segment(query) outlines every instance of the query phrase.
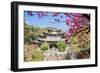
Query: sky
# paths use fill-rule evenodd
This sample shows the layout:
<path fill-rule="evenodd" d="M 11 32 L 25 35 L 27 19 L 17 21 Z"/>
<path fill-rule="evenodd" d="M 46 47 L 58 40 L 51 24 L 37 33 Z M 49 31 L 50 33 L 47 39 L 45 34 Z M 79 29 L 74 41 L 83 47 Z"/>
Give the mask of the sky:
<path fill-rule="evenodd" d="M 28 12 L 29 11 L 24 11 L 24 19 L 25 23 L 28 23 L 26 24 L 36 26 L 42 28 L 52 27 L 60 29 L 63 31 L 67 31 L 68 29 L 68 27 L 65 22 L 62 21 L 65 21 L 66 17 L 65 18 L 64 13 L 61 12 L 58 16 L 54 17 L 52 17 L 53 12 L 48 12 L 48 16 L 44 16 L 40 18 L 39 17 L 36 13 L 38 12 L 36 11 L 31 11 L 33 12 L 31 13 L 35 15 L 29 15 Z M 56 19 L 60 19 L 60 22 L 54 20 Z M 61 17 L 62 15 L 62 19 Z M 54 23 L 51 23 L 52 22 Z"/>

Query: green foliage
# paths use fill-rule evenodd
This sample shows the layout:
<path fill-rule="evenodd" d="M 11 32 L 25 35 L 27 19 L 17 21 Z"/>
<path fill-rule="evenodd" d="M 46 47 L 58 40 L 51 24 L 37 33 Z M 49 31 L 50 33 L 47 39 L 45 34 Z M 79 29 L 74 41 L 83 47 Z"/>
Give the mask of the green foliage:
<path fill-rule="evenodd" d="M 44 53 L 40 50 L 36 50 L 32 56 L 32 59 L 35 61 L 42 61 L 44 57 L 43 54 Z"/>
<path fill-rule="evenodd" d="M 72 47 L 71 50 L 72 48 L 75 52 L 79 52 L 81 48 L 78 43 L 77 39 L 78 38 L 74 36 L 70 38 L 72 39 L 70 39 L 71 41 L 71 45 L 72 43 L 71 47 Z"/>
<path fill-rule="evenodd" d="M 67 47 L 65 42 L 61 40 L 57 42 L 57 49 L 58 47 L 59 51 L 63 52 L 61 51 L 65 51 L 66 46 Z"/>
<path fill-rule="evenodd" d="M 47 29 L 43 28 L 41 28 L 31 25 L 27 25 L 25 22 L 24 25 L 24 43 L 27 44 L 31 44 L 33 42 L 31 41 L 39 37 L 39 35 L 43 35 L 43 32 L 47 32 Z"/>
<path fill-rule="evenodd" d="M 72 36 L 70 40 L 74 50 L 78 52 L 84 50 L 89 50 L 90 46 L 90 32 L 87 33 L 87 30 L 83 30 L 85 31 L 80 31 L 82 32 L 75 34 L 77 35 Z M 88 27 L 88 29 L 89 29 L 89 28 Z"/>
<path fill-rule="evenodd" d="M 33 42 L 30 40 L 34 39 L 40 35 L 36 32 L 40 29 L 37 27 L 36 27 L 28 25 L 25 23 L 24 26 L 24 40 L 25 44 L 29 44 Z"/>
<path fill-rule="evenodd" d="M 49 46 L 50 45 L 46 42 L 44 42 L 41 46 L 41 50 L 45 50 L 43 51 L 48 50 Z"/>
<path fill-rule="evenodd" d="M 72 37 L 71 40 L 72 45 L 73 44 L 77 44 L 77 38 L 76 37 Z"/>

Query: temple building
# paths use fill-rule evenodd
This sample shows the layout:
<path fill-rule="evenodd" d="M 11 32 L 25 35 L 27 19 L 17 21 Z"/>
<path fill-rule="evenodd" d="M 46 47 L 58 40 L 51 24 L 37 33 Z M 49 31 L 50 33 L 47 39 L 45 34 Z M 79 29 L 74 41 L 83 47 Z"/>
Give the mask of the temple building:
<path fill-rule="evenodd" d="M 61 40 L 65 41 L 64 34 L 64 32 L 63 32 L 59 29 L 54 28 L 50 27 L 47 28 L 48 32 L 44 32 L 42 36 L 41 34 L 39 38 L 35 38 L 37 39 L 32 42 L 37 43 L 39 44 L 40 42 L 40 44 L 46 41 L 47 42 L 51 45 L 52 44 L 54 44 Z"/>

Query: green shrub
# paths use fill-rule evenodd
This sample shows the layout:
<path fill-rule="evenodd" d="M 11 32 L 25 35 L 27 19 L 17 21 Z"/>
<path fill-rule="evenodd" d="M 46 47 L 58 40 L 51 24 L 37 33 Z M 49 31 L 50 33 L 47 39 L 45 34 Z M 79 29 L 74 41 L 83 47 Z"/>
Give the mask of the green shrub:
<path fill-rule="evenodd" d="M 41 46 L 41 50 L 46 51 L 44 50 L 48 50 L 49 46 L 50 45 L 46 42 L 44 42 Z"/>
<path fill-rule="evenodd" d="M 62 52 L 65 51 L 66 46 L 67 47 L 65 42 L 61 40 L 57 42 L 57 48 L 60 49 L 58 50 Z"/>
<path fill-rule="evenodd" d="M 43 52 L 41 50 L 37 50 L 37 52 L 36 50 L 32 56 L 33 60 L 36 61 L 42 61 L 44 59 Z"/>

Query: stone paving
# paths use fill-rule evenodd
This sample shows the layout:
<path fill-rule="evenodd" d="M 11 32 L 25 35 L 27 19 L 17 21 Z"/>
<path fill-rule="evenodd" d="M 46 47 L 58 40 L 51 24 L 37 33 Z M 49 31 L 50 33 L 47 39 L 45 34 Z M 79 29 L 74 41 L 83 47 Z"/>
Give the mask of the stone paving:
<path fill-rule="evenodd" d="M 69 52 L 70 51 L 66 50 L 63 52 L 59 52 L 59 50 L 57 48 L 53 47 L 54 48 L 49 48 L 48 50 L 44 52 L 44 59 L 45 61 L 50 60 L 50 61 L 53 60 L 62 60 L 66 59 L 66 55 L 69 53 L 71 58 L 72 59 L 76 58 L 75 57 L 73 52 Z"/>

